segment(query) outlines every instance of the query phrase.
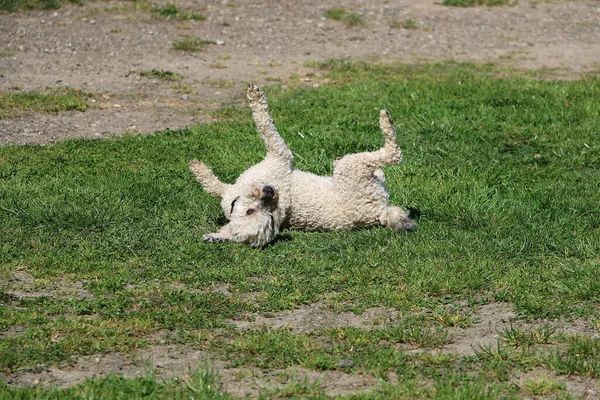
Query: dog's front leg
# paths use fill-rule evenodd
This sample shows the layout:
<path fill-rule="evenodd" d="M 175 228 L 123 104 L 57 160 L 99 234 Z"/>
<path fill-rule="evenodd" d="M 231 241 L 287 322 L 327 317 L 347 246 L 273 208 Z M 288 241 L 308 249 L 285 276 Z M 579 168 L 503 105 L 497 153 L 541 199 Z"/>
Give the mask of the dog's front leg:
<path fill-rule="evenodd" d="M 189 167 L 190 171 L 194 174 L 198 183 L 200 183 L 206 192 L 218 198 L 222 198 L 225 190 L 229 185 L 222 183 L 214 174 L 205 164 L 197 160 L 194 159 L 189 161 Z"/>
<path fill-rule="evenodd" d="M 291 164 L 293 160 L 293 156 L 278 132 L 270 115 L 267 100 L 260 88 L 254 85 L 249 85 L 247 93 L 247 98 L 249 99 L 254 121 L 267 149 L 267 154 Z"/>
<path fill-rule="evenodd" d="M 229 224 L 228 224 L 224 226 L 217 232 L 203 235 L 203 240 L 209 242 L 223 242 L 227 240 L 231 240 L 232 239 L 232 235 L 231 230 Z"/>

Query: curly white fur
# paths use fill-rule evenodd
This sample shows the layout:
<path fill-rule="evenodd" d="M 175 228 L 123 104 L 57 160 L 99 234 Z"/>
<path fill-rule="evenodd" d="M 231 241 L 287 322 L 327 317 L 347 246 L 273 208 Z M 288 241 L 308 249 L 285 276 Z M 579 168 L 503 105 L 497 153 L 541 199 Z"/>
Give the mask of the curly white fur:
<path fill-rule="evenodd" d="M 255 247 L 263 247 L 274 239 L 282 228 L 290 228 L 314 231 L 336 229 L 349 229 L 380 224 L 400 231 L 413 229 L 416 224 L 402 208 L 388 204 L 389 196 L 384 183 L 384 173 L 380 168 L 385 165 L 398 164 L 402 161 L 402 153 L 396 142 L 395 130 L 390 116 L 386 110 L 380 111 L 380 126 L 385 139 L 384 147 L 376 151 L 347 155 L 334 162 L 333 176 L 325 177 L 297 170 L 293 166 L 293 155 L 277 131 L 270 116 L 266 98 L 257 86 L 250 85 L 247 94 L 255 123 L 268 150 L 265 159 L 242 173 L 233 185 L 222 183 L 204 163 L 192 159 L 188 165 L 198 181 L 208 193 L 221 199 L 223 212 L 230 222 L 215 233 L 203 235 L 205 241 L 218 241 L 229 240 L 247 243 Z"/>

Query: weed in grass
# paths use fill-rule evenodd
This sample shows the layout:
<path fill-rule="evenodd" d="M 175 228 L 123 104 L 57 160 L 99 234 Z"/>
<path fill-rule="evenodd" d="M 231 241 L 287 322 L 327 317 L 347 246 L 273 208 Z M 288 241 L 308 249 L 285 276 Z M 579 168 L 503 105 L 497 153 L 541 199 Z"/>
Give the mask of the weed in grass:
<path fill-rule="evenodd" d="M 600 376 L 600 358 L 574 354 L 567 352 L 563 352 L 556 350 L 546 357 L 546 365 L 553 370 L 566 375 L 581 375 L 596 378 Z"/>
<path fill-rule="evenodd" d="M 224 69 L 229 68 L 225 65 L 220 63 L 212 63 L 208 65 L 210 66 L 208 67 L 218 69 Z"/>
<path fill-rule="evenodd" d="M 429 348 L 434 347 L 438 347 L 449 342 L 450 338 L 449 332 L 445 328 L 424 326 L 420 323 L 409 322 L 387 327 L 383 330 L 377 333 L 377 336 L 393 343 L 400 343 L 417 344 L 421 347 Z"/>
<path fill-rule="evenodd" d="M 203 21 L 207 18 L 203 15 L 194 13 L 179 9 L 175 4 L 167 4 L 161 7 L 154 7 L 150 9 L 153 15 L 162 17 L 178 19 L 179 20 L 190 20 Z"/>
<path fill-rule="evenodd" d="M 262 388 L 259 392 L 259 399 L 274 399 L 297 398 L 309 398 L 313 399 L 324 398 L 328 398 L 325 394 L 324 390 L 321 386 L 322 381 L 318 380 L 311 381 L 309 377 L 305 375 L 304 377 L 300 378 L 296 370 L 292 370 L 291 373 L 284 377 L 285 382 L 273 388 Z"/>
<path fill-rule="evenodd" d="M 482 364 L 481 366 L 488 377 L 502 381 L 508 381 L 512 373 L 515 368 L 529 368 L 538 362 L 537 355 L 535 349 L 524 347 L 517 351 L 503 344 L 500 338 L 495 345 L 490 345 L 480 346 L 476 353 L 476 357 Z"/>
<path fill-rule="evenodd" d="M 476 380 L 470 375 L 463 375 L 453 374 L 448 377 L 436 380 L 434 386 L 435 390 L 434 399 L 445 399 L 450 400 L 454 399 L 475 400 L 492 400 L 505 398 L 504 394 L 505 388 L 496 384 L 484 381 Z"/>
<path fill-rule="evenodd" d="M 196 90 L 189 86 L 185 84 L 177 84 L 171 87 L 176 93 L 187 94 L 196 94 L 197 92 Z"/>
<path fill-rule="evenodd" d="M 334 20 L 338 21 L 342 21 L 347 14 L 347 10 L 340 8 L 333 8 L 335 9 L 330 9 L 326 11 L 325 10 L 324 16 L 325 18 Z"/>
<path fill-rule="evenodd" d="M 394 20 L 390 21 L 390 26 L 391 28 L 402 29 L 408 29 L 410 30 L 417 29 L 417 26 L 413 19 L 408 19 L 403 21 Z"/>
<path fill-rule="evenodd" d="M 205 366 L 194 371 L 189 374 L 182 379 L 185 390 L 191 394 L 200 398 L 208 398 L 212 399 L 225 397 L 220 390 L 219 376 L 215 369 L 207 362 Z"/>
<path fill-rule="evenodd" d="M 541 327 L 534 327 L 527 329 L 520 329 L 522 328 L 512 326 L 500 334 L 502 340 L 508 345 L 516 348 L 532 346 L 540 344 L 550 344 L 556 337 L 556 329 L 557 328 L 545 325 Z"/>
<path fill-rule="evenodd" d="M 361 16 L 355 13 L 350 13 L 345 17 L 344 21 L 347 25 L 352 26 L 361 25 L 364 23 Z"/>
<path fill-rule="evenodd" d="M 551 394 L 562 393 L 566 392 L 566 387 L 565 383 L 554 380 L 545 375 L 540 376 L 526 381 L 523 386 L 523 390 L 526 394 L 536 396 L 547 396 Z"/>
<path fill-rule="evenodd" d="M 169 81 L 175 81 L 183 79 L 183 76 L 179 74 L 170 71 L 164 70 L 153 69 L 149 71 L 145 71 L 139 72 L 140 76 L 145 77 L 149 79 L 157 79 Z"/>
<path fill-rule="evenodd" d="M 233 86 L 234 84 L 234 82 L 226 80 L 218 80 L 212 79 L 205 81 L 209 84 L 218 88 L 229 88 Z"/>
<path fill-rule="evenodd" d="M 443 309 L 435 313 L 435 319 L 441 323 L 445 326 L 450 327 L 455 327 L 466 328 L 472 325 L 473 322 L 471 316 L 463 312 L 458 311 L 454 311 Z"/>
<path fill-rule="evenodd" d="M 87 101 L 91 94 L 77 89 L 65 88 L 59 88 L 57 89 L 48 89 L 42 92 L 21 92 L 17 93 L 9 92 L 0 92 L 0 119 L 7 118 L 14 118 L 24 114 L 33 112 L 52 113 L 56 113 L 62 111 L 84 111 L 92 106 Z"/>
<path fill-rule="evenodd" d="M 349 12 L 342 8 L 334 8 L 326 11 L 323 15 L 325 18 L 333 20 L 342 22 L 349 26 L 353 26 L 362 25 L 364 22 L 361 17 L 361 16 L 355 13 Z"/>
<path fill-rule="evenodd" d="M 175 50 L 183 51 L 188 52 L 198 52 L 203 51 L 210 42 L 194 37 L 189 36 L 182 39 L 174 41 L 172 45 Z"/>
<path fill-rule="evenodd" d="M 495 346 L 491 345 L 480 346 L 478 351 L 476 352 L 476 356 L 481 359 L 488 360 L 506 361 L 510 360 L 514 353 L 507 347 L 502 344 L 500 340 L 498 340 Z"/>

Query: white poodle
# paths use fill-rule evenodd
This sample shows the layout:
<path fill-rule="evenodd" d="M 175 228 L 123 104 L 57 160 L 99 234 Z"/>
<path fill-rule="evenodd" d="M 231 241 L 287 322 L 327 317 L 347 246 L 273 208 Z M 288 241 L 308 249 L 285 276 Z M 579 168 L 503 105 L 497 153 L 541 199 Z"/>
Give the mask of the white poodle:
<path fill-rule="evenodd" d="M 402 208 L 388 204 L 389 196 L 384 183 L 384 173 L 380 168 L 385 165 L 398 164 L 402 161 L 402 153 L 396 142 L 395 130 L 387 110 L 380 111 L 380 126 L 385 139 L 385 145 L 377 151 L 347 155 L 334 162 L 333 176 L 325 177 L 297 170 L 293 166 L 293 155 L 277 131 L 270 116 L 266 98 L 257 86 L 250 85 L 247 93 L 254 120 L 267 149 L 266 158 L 242 173 L 234 184 L 223 184 L 205 164 L 197 160 L 190 160 L 189 168 L 206 192 L 221 199 L 223 212 L 230 222 L 221 228 L 218 232 L 204 235 L 203 239 L 210 242 L 228 240 L 247 243 L 255 247 L 263 247 L 274 239 L 281 229 L 289 228 L 313 231 L 366 227 L 380 224 L 401 231 L 413 229 L 416 224 Z"/>

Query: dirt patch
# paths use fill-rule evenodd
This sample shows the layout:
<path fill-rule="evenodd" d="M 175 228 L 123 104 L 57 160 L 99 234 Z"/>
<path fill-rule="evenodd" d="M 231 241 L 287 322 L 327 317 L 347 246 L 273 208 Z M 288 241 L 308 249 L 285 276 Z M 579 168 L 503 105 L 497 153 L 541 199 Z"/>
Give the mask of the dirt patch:
<path fill-rule="evenodd" d="M 580 318 L 572 321 L 559 320 L 555 321 L 540 320 L 534 321 L 525 321 L 518 319 L 511 304 L 505 303 L 491 303 L 477 307 L 472 314 L 473 325 L 464 328 L 456 327 L 450 329 L 451 342 L 435 349 L 426 349 L 435 353 L 454 354 L 461 356 L 471 356 L 483 348 L 496 345 L 502 333 L 512 328 L 519 329 L 525 331 L 545 327 L 554 330 L 555 334 L 583 335 L 597 337 L 599 333 L 585 320 Z M 302 306 L 294 310 L 275 313 L 266 315 L 254 314 L 241 319 L 227 321 L 241 330 L 282 329 L 294 333 L 302 333 L 307 334 L 321 329 L 351 327 L 368 330 L 373 329 L 382 329 L 399 321 L 403 317 L 393 308 L 377 307 L 366 309 L 362 314 L 356 314 L 352 312 L 336 312 L 324 303 L 315 303 L 308 305 Z M 400 350 L 407 351 L 421 352 L 426 350 L 412 345 L 403 344 L 398 346 Z"/>
<path fill-rule="evenodd" d="M 519 320 L 510 303 L 491 303 L 477 307 L 472 317 L 474 321 L 473 325 L 465 328 L 451 328 L 452 341 L 436 351 L 443 353 L 450 353 L 465 356 L 473 355 L 483 348 L 490 346 L 494 349 L 503 332 L 512 328 L 528 331 L 534 329 L 546 328 L 554 330 L 555 335 L 561 334 L 597 336 L 598 332 L 585 320 L 580 318 L 572 321 L 557 320 L 553 321 L 544 320 L 528 321 Z"/>
<path fill-rule="evenodd" d="M 452 341 L 438 350 L 443 353 L 452 353 L 461 356 L 473 355 L 483 347 L 494 345 L 497 343 L 501 333 L 512 325 L 517 323 L 516 318 L 517 316 L 510 304 L 504 303 L 492 303 L 478 307 L 473 316 L 474 324 L 466 328 L 456 328 L 452 329 Z"/>
<path fill-rule="evenodd" d="M 0 120 L 0 145 L 10 143 L 49 143 L 71 137 L 97 138 L 125 132 L 147 133 L 167 129 L 175 129 L 211 120 L 210 111 L 224 105 L 244 105 L 243 87 L 247 81 L 262 84 L 286 82 L 293 76 L 303 78 L 309 70 L 303 62 L 336 58 L 347 58 L 377 61 L 402 60 L 469 60 L 479 62 L 491 61 L 527 69 L 551 68 L 568 77 L 600 69 L 600 8 L 597 1 L 519 2 L 517 6 L 458 8 L 441 6 L 437 0 L 406 0 L 373 2 L 366 0 L 340 0 L 284 2 L 242 0 L 234 2 L 211 1 L 200 4 L 186 0 L 170 1 L 186 11 L 201 13 L 208 18 L 204 21 L 184 21 L 154 17 L 146 10 L 135 8 L 136 3 L 121 1 L 95 1 L 82 6 L 69 5 L 57 10 L 0 15 L 0 90 L 29 90 L 65 86 L 83 89 L 97 94 L 93 100 L 105 107 L 81 113 L 76 112 L 53 115 L 28 115 L 20 118 Z M 363 24 L 350 27 L 341 22 L 325 19 L 323 13 L 331 8 L 344 8 L 361 16 Z M 203 52 L 190 53 L 173 50 L 173 42 L 189 35 L 210 42 Z M 172 71 L 185 77 L 175 82 L 141 77 L 139 73 L 153 69 Z M 110 101 L 103 100 L 103 95 L 109 95 Z"/>
<path fill-rule="evenodd" d="M 259 392 L 269 391 L 293 382 L 305 382 L 318 385 L 330 396 L 343 395 L 371 389 L 378 386 L 378 382 L 375 378 L 360 374 L 349 374 L 337 371 L 318 372 L 299 367 L 276 370 L 262 370 L 255 368 L 228 368 L 225 362 L 212 357 L 207 352 L 183 346 L 173 345 L 157 345 L 132 353 L 118 353 L 100 354 L 80 357 L 72 363 L 64 363 L 39 372 L 23 372 L 6 377 L 7 383 L 13 385 L 42 385 L 48 387 L 68 387 L 73 386 L 93 377 L 102 377 L 112 374 L 119 374 L 127 378 L 134 378 L 150 374 L 158 378 L 170 379 L 176 377 L 184 381 L 190 373 L 199 368 L 213 368 L 220 378 L 221 390 L 238 397 L 256 397 Z"/>
<path fill-rule="evenodd" d="M 93 297 L 93 294 L 85 289 L 82 282 L 76 281 L 71 281 L 63 278 L 55 282 L 47 283 L 36 279 L 31 275 L 24 271 L 16 271 L 11 273 L 11 277 L 7 283 L 5 293 L 10 296 L 19 299 L 31 297 L 44 297 L 63 298 L 80 299 Z"/>
<path fill-rule="evenodd" d="M 11 326 L 5 331 L 0 332 L 0 339 L 4 339 L 15 338 L 20 336 L 25 333 L 26 329 L 26 327 L 22 326 Z"/>
<path fill-rule="evenodd" d="M 386 324 L 397 320 L 399 313 L 394 309 L 382 307 L 378 307 L 366 309 L 362 314 L 356 314 L 352 312 L 344 312 L 338 313 L 323 303 L 316 303 L 304 306 L 291 311 L 280 312 L 271 314 L 269 316 L 257 315 L 249 316 L 243 320 L 232 320 L 228 321 L 241 330 L 252 330 L 265 328 L 272 329 L 284 329 L 296 333 L 310 333 L 317 330 L 328 328 L 353 327 L 363 329 L 371 329 L 375 327 L 382 327 Z"/>

